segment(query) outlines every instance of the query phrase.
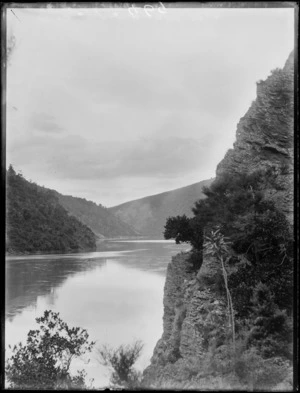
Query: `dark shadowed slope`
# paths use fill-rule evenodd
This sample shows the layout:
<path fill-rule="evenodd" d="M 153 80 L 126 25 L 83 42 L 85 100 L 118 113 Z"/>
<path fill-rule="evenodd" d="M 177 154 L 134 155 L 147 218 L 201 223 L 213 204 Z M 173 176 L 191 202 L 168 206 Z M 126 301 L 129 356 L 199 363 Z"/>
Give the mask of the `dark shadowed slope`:
<path fill-rule="evenodd" d="M 185 214 L 191 217 L 191 208 L 194 204 L 195 201 L 204 197 L 202 190 L 203 186 L 209 186 L 214 179 L 209 179 L 181 188 L 159 194 L 146 197 L 116 206 L 109 209 L 112 212 L 123 221 L 133 227 L 143 235 L 158 238 L 163 238 L 163 232 L 166 219 L 170 216 Z"/>
<path fill-rule="evenodd" d="M 6 193 L 7 200 L 6 207 L 6 252 L 13 253 L 56 252 L 65 252 L 87 250 L 94 250 L 96 247 L 95 236 L 92 230 L 74 217 L 70 216 L 66 210 L 60 204 L 58 199 L 53 191 L 28 181 L 20 174 L 16 173 L 11 165 L 7 172 Z"/>

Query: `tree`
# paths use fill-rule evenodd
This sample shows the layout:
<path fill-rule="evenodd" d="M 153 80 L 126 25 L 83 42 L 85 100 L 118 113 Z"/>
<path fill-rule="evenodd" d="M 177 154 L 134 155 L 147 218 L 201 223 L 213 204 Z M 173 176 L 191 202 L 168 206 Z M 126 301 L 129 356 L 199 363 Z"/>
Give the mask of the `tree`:
<path fill-rule="evenodd" d="M 189 218 L 185 215 L 181 216 L 171 217 L 167 218 L 167 219 L 165 227 L 164 234 L 165 239 L 175 239 L 177 245 L 183 242 L 190 242 L 193 235 L 193 232 L 190 223 L 191 219 Z"/>
<path fill-rule="evenodd" d="M 188 218 L 185 214 L 184 216 L 169 217 L 166 222 L 164 233 L 165 239 L 175 239 L 176 244 L 185 243 L 183 242 L 190 243 L 195 250 L 202 250 L 203 246 L 203 222 L 196 216 L 192 218 Z"/>
<path fill-rule="evenodd" d="M 232 332 L 233 349 L 235 354 L 235 323 L 234 312 L 231 294 L 229 289 L 228 284 L 227 272 L 225 266 L 225 262 L 230 259 L 229 248 L 230 243 L 228 239 L 223 236 L 219 229 L 215 231 L 211 231 L 210 235 L 205 237 L 205 244 L 204 242 L 205 253 L 214 257 L 220 262 L 226 290 L 227 301 L 228 305 L 229 321 L 229 326 L 231 326 Z"/>
<path fill-rule="evenodd" d="M 209 186 L 202 190 L 207 197 L 196 202 L 193 209 L 194 217 L 189 218 L 185 216 L 169 217 L 166 224 L 164 235 L 166 239 L 173 238 L 178 242 L 189 242 L 193 248 L 189 259 L 198 261 L 197 268 L 201 267 L 204 235 L 218 228 L 232 240 L 231 248 L 235 255 L 232 261 L 237 267 L 233 273 L 227 276 L 237 314 L 245 317 L 251 313 L 250 304 L 253 289 L 258 281 L 266 282 L 275 295 L 275 301 L 279 306 L 291 311 L 292 285 L 292 274 L 293 240 L 290 226 L 284 214 L 275 205 L 274 198 L 277 192 L 282 190 L 282 185 L 278 179 L 278 175 L 284 170 L 284 166 L 277 168 L 271 167 L 251 173 L 231 174 L 225 173 Z M 247 260 L 246 264 L 240 263 L 241 258 Z M 198 254 L 196 258 L 192 256 Z"/>
<path fill-rule="evenodd" d="M 168 217 L 165 227 L 164 235 L 165 239 L 175 239 L 177 245 L 184 242 L 191 244 L 192 248 L 190 255 L 188 259 L 192 266 L 192 270 L 196 271 L 200 269 L 203 259 L 202 251 L 203 247 L 203 224 L 198 217 L 189 218 L 185 215 L 181 216 L 173 217 Z"/>
<path fill-rule="evenodd" d="M 89 336 L 86 330 L 78 327 L 71 328 L 59 317 L 59 313 L 56 313 L 50 310 L 46 310 L 41 318 L 36 318 L 36 322 L 41 326 L 36 330 L 30 330 L 27 336 L 26 346 L 21 343 L 14 346 L 11 357 L 7 360 L 6 369 L 6 376 L 8 381 L 13 389 L 36 389 L 41 390 L 45 389 L 74 388 L 85 388 L 85 378 L 86 374 L 83 370 L 79 371 L 77 375 L 71 375 L 69 369 L 73 359 L 91 351 L 95 343 L 88 340 Z"/>
<path fill-rule="evenodd" d="M 115 349 L 105 345 L 99 348 L 98 347 L 99 361 L 101 365 L 112 367 L 111 383 L 115 386 L 123 387 L 128 388 L 132 388 L 136 387 L 139 383 L 140 379 L 139 373 L 133 368 L 134 363 L 136 362 L 140 355 L 143 348 L 143 345 L 141 341 L 137 341 L 131 345 L 122 345 Z"/>

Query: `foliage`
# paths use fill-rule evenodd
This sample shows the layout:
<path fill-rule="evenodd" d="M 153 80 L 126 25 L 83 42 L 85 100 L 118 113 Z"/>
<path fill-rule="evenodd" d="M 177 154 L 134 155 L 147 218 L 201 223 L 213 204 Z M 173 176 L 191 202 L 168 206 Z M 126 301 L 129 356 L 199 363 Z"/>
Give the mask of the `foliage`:
<path fill-rule="evenodd" d="M 234 310 L 232 301 L 232 297 L 229 289 L 228 284 L 227 272 L 225 266 L 225 260 L 230 259 L 229 252 L 229 247 L 230 243 L 219 230 L 211 231 L 210 235 L 205 237 L 206 240 L 204 245 L 205 253 L 214 257 L 217 258 L 221 265 L 223 277 L 225 285 L 228 305 L 229 321 L 229 325 L 232 331 L 232 335 L 233 347 L 235 347 L 235 325 Z"/>
<path fill-rule="evenodd" d="M 59 317 L 59 313 L 56 313 L 50 310 L 46 310 L 43 316 L 35 319 L 40 326 L 38 330 L 30 330 L 27 336 L 26 346 L 20 343 L 13 348 L 12 356 L 8 359 L 6 367 L 6 376 L 13 389 L 54 389 L 85 388 L 85 378 L 86 374 L 83 370 L 79 371 L 77 375 L 71 375 L 69 371 L 71 363 L 73 359 L 91 351 L 95 343 L 88 341 L 89 336 L 86 330 L 77 327 L 71 328 Z"/>
<path fill-rule="evenodd" d="M 171 239 L 175 238 L 176 244 L 179 244 L 185 242 L 190 242 L 192 241 L 193 233 L 190 223 L 191 219 L 189 218 L 185 215 L 181 216 L 171 217 L 169 217 L 166 222 L 164 234 L 165 239 Z"/>
<path fill-rule="evenodd" d="M 277 357 L 266 359 L 262 357 L 260 352 L 257 348 L 253 347 L 248 348 L 245 338 L 237 337 L 235 348 L 230 344 L 217 346 L 211 345 L 209 349 L 203 356 L 200 363 L 203 375 L 221 375 L 224 381 L 227 382 L 228 390 L 250 391 L 257 390 L 264 390 L 268 391 L 275 388 L 279 384 L 283 384 L 283 390 L 290 390 L 292 381 L 288 381 L 291 370 L 290 362 Z"/>
<path fill-rule="evenodd" d="M 229 252 L 229 247 L 231 243 L 228 238 L 223 235 L 218 228 L 216 231 L 211 231 L 209 235 L 205 237 L 205 241 L 204 246 L 206 255 L 211 255 L 220 258 L 224 256 L 228 256 Z"/>
<path fill-rule="evenodd" d="M 267 285 L 261 283 L 261 282 L 256 285 L 253 292 L 253 296 L 251 300 L 253 313 L 254 322 L 248 339 L 248 345 L 254 345 L 261 350 L 260 351 L 263 357 L 268 358 L 276 356 L 286 357 L 287 358 L 292 359 L 292 350 L 291 346 L 292 332 L 292 326 L 286 314 L 285 310 L 280 310 L 278 306 L 274 303 L 274 297 Z"/>
<path fill-rule="evenodd" d="M 91 230 L 69 214 L 59 203 L 56 197 L 52 191 L 25 180 L 21 173 L 17 174 L 11 165 L 7 173 L 7 185 L 6 194 L 7 212 L 6 216 L 7 222 L 7 240 L 6 247 L 7 251 L 12 253 L 27 252 L 31 252 L 76 251 L 86 249 L 92 250 L 96 248 L 95 241 L 95 236 Z"/>
<path fill-rule="evenodd" d="M 170 217 L 165 226 L 165 238 L 175 238 L 176 242 L 189 242 L 193 248 L 192 252 L 205 252 L 214 256 L 219 262 L 222 269 L 228 304 L 231 310 L 232 326 L 241 320 L 249 320 L 247 349 L 256 348 L 263 359 L 278 356 L 291 359 L 291 336 L 290 315 L 292 310 L 293 270 L 293 236 L 291 227 L 285 215 L 275 204 L 276 195 L 284 189 L 278 177 L 287 170 L 285 164 L 280 168 L 271 167 L 248 174 L 246 173 L 235 174 L 223 173 L 210 187 L 202 190 L 207 197 L 196 202 L 193 210 L 194 218 Z M 264 301 L 260 300 L 261 284 L 267 294 Z M 221 234 L 227 235 L 228 242 Z"/>
<path fill-rule="evenodd" d="M 199 251 L 203 250 L 203 235 L 217 228 L 231 239 L 232 263 L 239 267 L 228 276 L 229 285 L 232 289 L 233 300 L 236 305 L 236 310 L 241 317 L 250 314 L 250 300 L 254 286 L 259 280 L 267 284 L 275 295 L 275 301 L 277 305 L 291 311 L 292 287 L 292 272 L 293 240 L 290 226 L 284 214 L 276 208 L 272 196 L 283 188 L 278 180 L 278 171 L 271 167 L 266 170 L 258 170 L 250 174 L 224 174 L 209 187 L 204 189 L 205 199 L 198 200 L 193 209 L 194 217 L 189 219 L 183 216 L 171 217 L 167 221 L 164 234 L 166 238 L 174 238 L 178 242 L 189 242 L 195 250 Z M 243 257 L 248 263 L 240 263 Z M 266 187 L 271 191 L 266 196 Z"/>
<path fill-rule="evenodd" d="M 249 389 L 261 390 L 259 389 L 268 390 L 274 388 L 276 385 L 285 380 L 288 374 L 289 364 L 278 358 L 267 360 L 262 357 L 260 353 L 254 346 L 249 349 L 246 349 L 239 352 L 235 359 L 234 367 L 235 373 L 241 382 L 245 384 Z"/>
<path fill-rule="evenodd" d="M 137 341 L 131 345 L 122 345 L 115 349 L 105 345 L 99 348 L 98 347 L 99 361 L 102 365 L 108 366 L 112 368 L 111 383 L 115 386 L 123 387 L 128 388 L 135 388 L 139 385 L 141 378 L 140 373 L 135 370 L 133 366 L 139 357 L 143 348 L 143 344 L 139 341 Z"/>
<path fill-rule="evenodd" d="M 203 226 L 197 217 L 193 218 L 189 218 L 185 215 L 181 216 L 169 217 L 166 222 L 165 226 L 164 235 L 165 239 L 175 239 L 177 245 L 185 242 L 190 243 L 193 247 L 190 254 L 189 261 L 192 266 L 192 270 L 199 270 L 202 264 L 203 258 L 202 252 L 203 246 Z"/>
<path fill-rule="evenodd" d="M 188 258 L 189 263 L 190 261 L 191 267 L 190 271 L 199 271 L 200 267 L 201 268 L 203 261 L 203 254 L 202 252 L 195 249 L 192 249 Z"/>

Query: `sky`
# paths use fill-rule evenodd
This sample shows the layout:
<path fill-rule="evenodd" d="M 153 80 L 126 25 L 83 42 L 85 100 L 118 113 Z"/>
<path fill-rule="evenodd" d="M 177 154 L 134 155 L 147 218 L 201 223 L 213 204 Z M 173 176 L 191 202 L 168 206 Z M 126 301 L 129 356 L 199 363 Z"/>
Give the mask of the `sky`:
<path fill-rule="evenodd" d="M 7 63 L 6 115 L 6 164 L 11 164 L 28 179 L 65 194 L 84 198 L 109 207 L 131 200 L 181 187 L 214 177 L 217 165 L 234 143 L 237 124 L 256 96 L 256 82 L 267 77 L 273 69 L 284 66 L 289 54 L 294 48 L 294 10 L 285 8 L 269 9 L 163 8 L 160 2 L 160 8 L 151 9 L 115 8 L 38 8 L 7 8 L 7 37 L 15 36 L 16 45 Z"/>

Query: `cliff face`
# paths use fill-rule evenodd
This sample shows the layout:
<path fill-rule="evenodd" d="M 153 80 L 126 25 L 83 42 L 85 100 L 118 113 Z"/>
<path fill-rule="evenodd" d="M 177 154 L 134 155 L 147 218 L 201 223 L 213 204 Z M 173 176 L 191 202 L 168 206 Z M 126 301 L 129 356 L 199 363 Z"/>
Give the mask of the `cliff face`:
<path fill-rule="evenodd" d="M 174 257 L 168 267 L 164 293 L 163 335 L 156 345 L 150 366 L 144 371 L 144 383 L 146 387 L 166 389 L 246 389 L 232 373 L 227 373 L 222 368 L 222 344 L 219 352 L 215 351 L 213 361 L 221 367 L 208 368 L 208 364 L 212 360 L 208 351 L 208 342 L 214 337 L 220 337 L 228 322 L 226 298 L 221 298 L 217 289 L 219 276 L 212 259 L 205 258 L 199 273 L 192 273 L 185 253 Z M 216 169 L 217 178 L 226 173 L 252 172 L 257 169 L 264 169 L 273 166 L 277 172 L 281 190 L 275 194 L 274 200 L 292 222 L 293 215 L 293 119 L 294 111 L 293 104 L 294 98 L 293 91 L 294 73 L 293 54 L 291 54 L 283 69 L 276 69 L 265 81 L 257 83 L 257 97 L 248 111 L 238 124 L 235 143 L 233 149 L 229 150 Z M 291 389 L 292 383 L 291 370 L 286 362 L 279 367 L 285 376 L 283 382 L 278 383 L 276 389 Z M 266 194 L 271 190 L 266 189 Z"/>
<path fill-rule="evenodd" d="M 278 170 L 278 180 L 284 190 L 276 194 L 275 201 L 286 214 L 291 222 L 293 218 L 293 160 L 294 156 L 293 151 L 294 111 L 294 58 L 293 53 L 291 53 L 283 69 L 275 69 L 265 81 L 261 81 L 257 83 L 257 98 L 252 104 L 245 116 L 241 118 L 237 126 L 236 141 L 233 148 L 228 151 L 223 160 L 218 164 L 216 172 L 217 178 L 225 172 L 230 173 L 251 172 L 259 168 L 264 169 L 272 165 Z"/>
<path fill-rule="evenodd" d="M 172 389 L 199 389 L 199 385 L 203 388 L 216 388 L 225 387 L 224 382 L 207 374 L 203 362 L 206 355 L 208 340 L 225 327 L 226 321 L 226 301 L 215 294 L 214 288 L 216 281 L 215 277 L 216 273 L 213 261 L 208 261 L 201 269 L 198 274 L 191 272 L 191 266 L 187 260 L 187 254 L 181 253 L 173 258 L 168 267 L 164 293 L 163 335 L 156 345 L 150 366 L 145 370 L 143 383 L 146 387 Z"/>

